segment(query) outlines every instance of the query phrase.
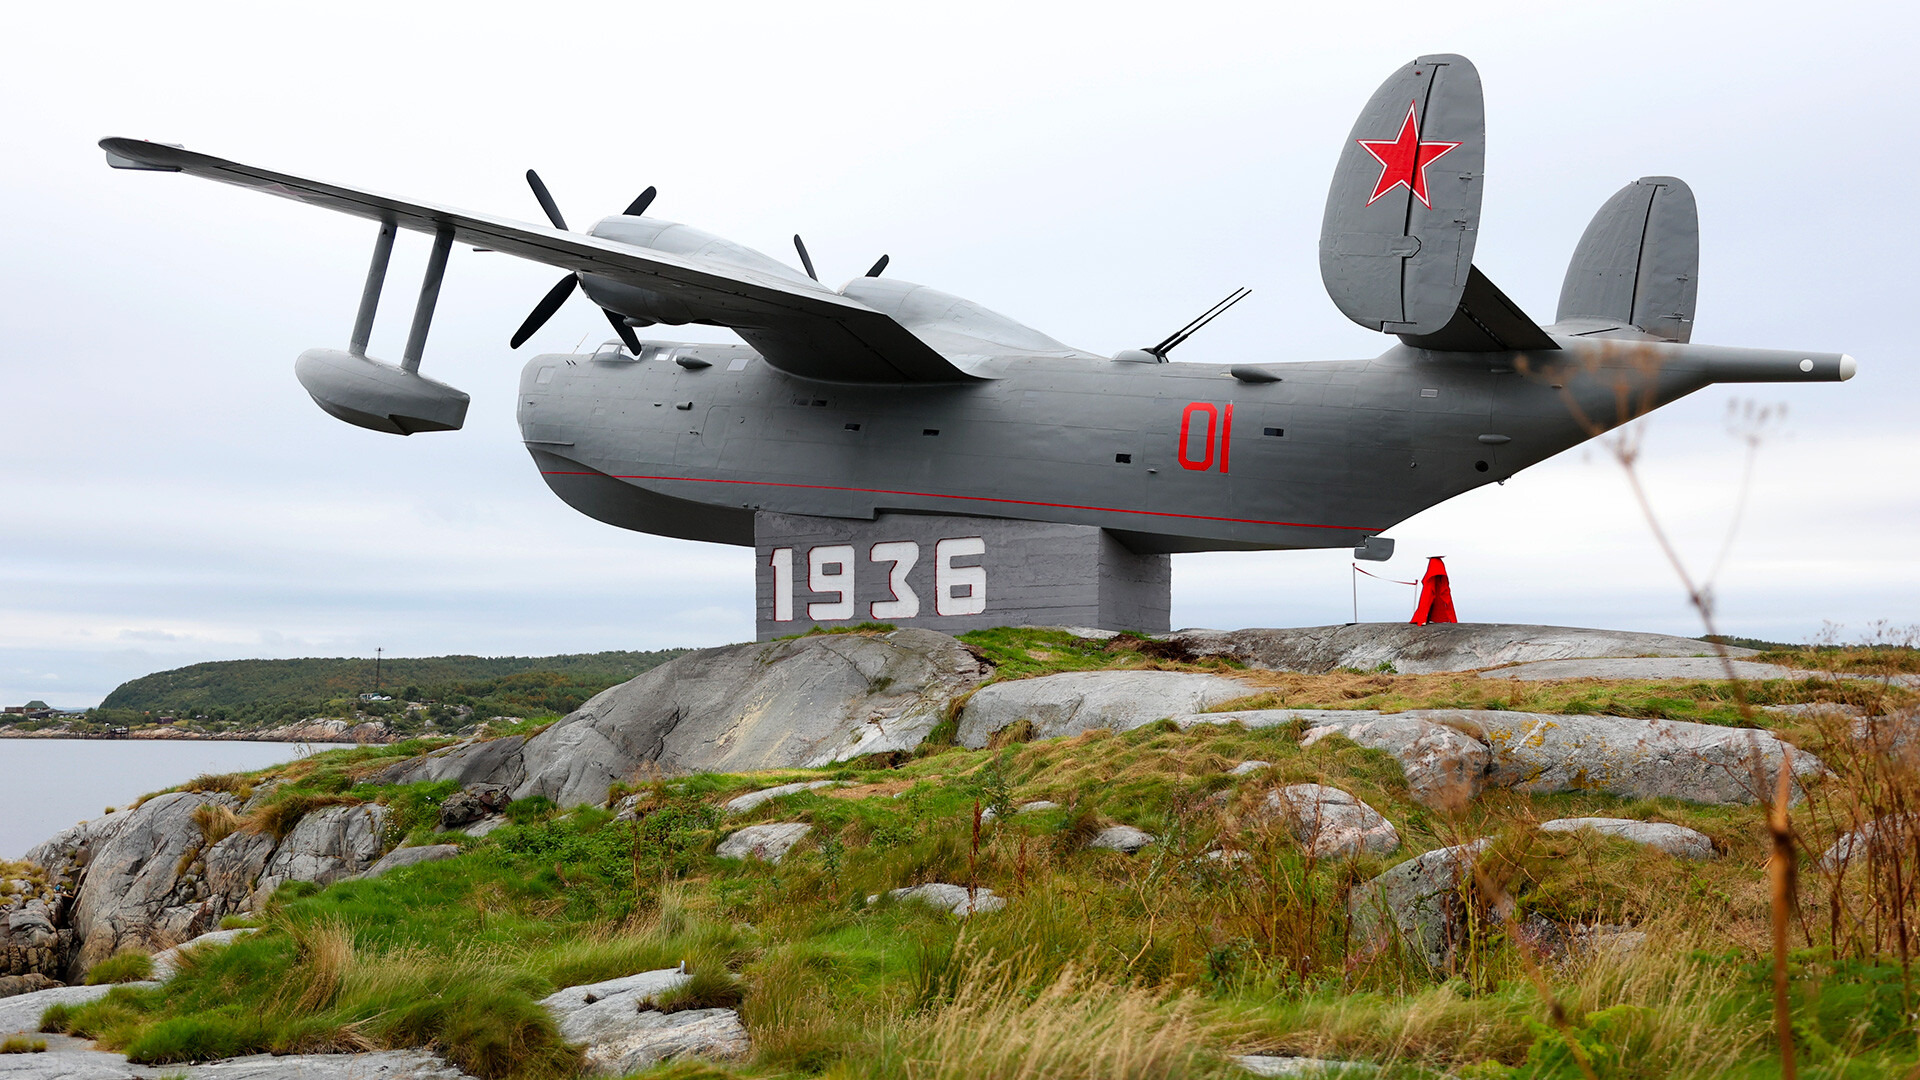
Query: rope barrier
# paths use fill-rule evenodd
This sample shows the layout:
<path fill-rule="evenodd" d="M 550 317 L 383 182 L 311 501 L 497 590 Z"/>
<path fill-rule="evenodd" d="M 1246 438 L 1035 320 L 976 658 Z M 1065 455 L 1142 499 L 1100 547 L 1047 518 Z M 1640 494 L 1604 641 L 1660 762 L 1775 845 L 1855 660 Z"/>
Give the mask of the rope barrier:
<path fill-rule="evenodd" d="M 1352 563 L 1352 569 L 1367 576 L 1380 580 L 1398 584 L 1413 586 L 1418 586 L 1422 583 L 1418 581 L 1402 581 L 1395 579 L 1387 579 L 1380 575 L 1376 575 L 1358 566 L 1357 563 Z"/>

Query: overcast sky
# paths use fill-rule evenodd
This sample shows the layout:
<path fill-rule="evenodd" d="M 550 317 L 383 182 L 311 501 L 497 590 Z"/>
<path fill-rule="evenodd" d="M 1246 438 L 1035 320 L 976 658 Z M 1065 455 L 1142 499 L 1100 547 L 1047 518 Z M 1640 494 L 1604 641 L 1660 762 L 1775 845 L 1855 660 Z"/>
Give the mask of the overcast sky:
<path fill-rule="evenodd" d="M 649 183 L 661 190 L 653 210 L 786 258 L 801 231 L 825 277 L 852 277 L 885 251 L 897 276 L 972 298 L 1077 346 L 1102 352 L 1153 342 L 1239 284 L 1253 297 L 1181 348 L 1183 361 L 1277 361 L 1372 356 L 1392 343 L 1342 318 L 1319 285 L 1315 243 L 1329 173 L 1355 113 L 1387 73 L 1422 52 L 1462 52 L 1481 69 L 1488 113 L 1487 190 L 1476 264 L 1540 322 L 1550 321 L 1573 243 L 1603 199 L 1637 175 L 1676 174 L 1694 186 L 1703 219 L 1697 342 L 1852 352 L 1861 370 L 1850 384 L 1710 388 L 1643 421 L 1648 489 L 1684 555 L 1702 573 L 1718 560 L 1735 508 L 1746 445 L 1727 431 L 1729 405 L 1786 405 L 1762 443 L 1746 510 L 1716 581 L 1725 631 L 1798 642 L 1837 622 L 1858 636 L 1877 619 L 1912 624 L 1920 594 L 1920 382 L 1913 357 L 1916 15 L 1908 4 L 1512 4 L 1218 5 L 559 3 L 413 5 L 388 3 L 28 5 L 10 13 L 0 55 L 9 147 L 0 186 L 0 394 L 7 405 L 0 483 L 0 701 L 92 705 L 122 679 L 199 660 L 316 655 L 526 654 L 720 644 L 752 637 L 751 552 L 624 532 L 580 516 L 549 494 L 517 439 L 509 334 L 558 274 L 540 265 L 456 248 L 422 370 L 474 395 L 466 430 L 401 439 L 339 424 L 312 405 L 291 372 L 303 348 L 345 345 L 375 229 L 370 223 L 186 177 L 109 171 L 94 141 L 129 135 L 466 208 L 538 220 L 521 172 L 537 167 L 576 226 L 617 210 Z M 1425 554 L 1448 555 L 1461 618 L 1700 633 L 1611 456 L 1585 447 L 1401 523 L 1391 576 L 1416 577 Z M 1305 626 L 1351 619 L 1349 556 L 1344 550 L 1176 556 L 1174 625 Z M 372 353 L 397 358 L 427 238 L 403 234 Z M 567 351 L 607 335 L 601 315 L 577 297 L 522 352 Z M 1361 579 L 1362 619 L 1405 619 L 1413 589 Z"/>

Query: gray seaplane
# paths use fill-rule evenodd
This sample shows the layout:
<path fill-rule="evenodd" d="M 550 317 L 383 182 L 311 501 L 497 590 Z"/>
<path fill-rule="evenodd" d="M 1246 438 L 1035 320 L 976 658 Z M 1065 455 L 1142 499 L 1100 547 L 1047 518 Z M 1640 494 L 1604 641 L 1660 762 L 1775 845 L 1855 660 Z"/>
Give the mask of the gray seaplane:
<path fill-rule="evenodd" d="M 1856 364 L 1844 354 L 1690 344 L 1698 284 L 1698 214 L 1687 184 L 1662 175 L 1629 182 L 1601 207 L 1574 250 L 1553 324 L 1540 327 L 1473 265 L 1484 182 L 1484 111 L 1479 73 L 1463 56 L 1426 55 L 1395 71 L 1367 103 L 1341 152 L 1324 213 L 1319 253 L 1325 287 L 1347 317 L 1399 340 L 1375 359 L 1293 362 L 1258 355 L 1230 365 L 1167 362 L 1170 351 L 1244 291 L 1154 346 L 1104 356 L 1071 347 L 967 300 L 872 271 L 836 289 L 820 282 L 797 236 L 801 270 L 709 233 L 647 215 L 654 189 L 582 234 L 572 231 L 536 174 L 527 175 L 551 228 L 289 175 L 152 142 L 110 137 L 100 143 L 115 168 L 187 173 L 378 221 L 373 260 L 347 348 L 304 352 L 295 373 L 321 409 L 354 425 L 403 435 L 461 428 L 469 396 L 418 371 L 443 272 L 454 243 L 532 259 L 567 271 L 510 340 L 516 349 L 578 289 L 605 312 L 619 336 L 589 355 L 538 355 L 522 369 L 517 412 L 525 444 L 550 488 L 575 509 L 622 528 L 695 540 L 752 546 L 756 511 L 865 521 L 890 512 L 969 515 L 1100 526 L 1136 553 L 1354 546 L 1360 558 L 1387 558 L 1389 527 L 1439 502 L 1514 473 L 1711 383 L 1846 381 Z M 365 353 L 397 228 L 431 234 L 434 244 L 401 363 L 390 365 Z M 641 340 L 634 328 L 694 323 L 731 328 L 738 345 Z"/>

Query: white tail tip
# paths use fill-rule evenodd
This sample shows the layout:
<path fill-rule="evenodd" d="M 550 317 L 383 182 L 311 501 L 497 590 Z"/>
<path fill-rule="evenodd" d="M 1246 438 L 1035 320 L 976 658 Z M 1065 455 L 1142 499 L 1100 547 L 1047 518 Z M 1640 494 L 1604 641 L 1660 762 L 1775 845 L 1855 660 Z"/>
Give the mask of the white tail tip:
<path fill-rule="evenodd" d="M 1841 381 L 1850 380 L 1857 371 L 1857 361 L 1850 354 L 1842 354 L 1839 363 L 1839 376 Z"/>

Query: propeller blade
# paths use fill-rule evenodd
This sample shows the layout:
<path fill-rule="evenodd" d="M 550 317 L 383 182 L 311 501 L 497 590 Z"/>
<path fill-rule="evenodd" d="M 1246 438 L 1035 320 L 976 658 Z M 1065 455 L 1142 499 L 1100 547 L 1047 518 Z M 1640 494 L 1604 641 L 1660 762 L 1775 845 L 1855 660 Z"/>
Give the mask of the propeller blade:
<path fill-rule="evenodd" d="M 623 318 L 614 312 L 603 308 L 602 310 L 622 341 L 631 352 L 638 356 L 641 349 L 641 345 L 637 336 Z"/>
<path fill-rule="evenodd" d="M 526 178 L 536 198 L 551 222 L 556 229 L 566 231 L 568 227 L 549 191 L 534 170 L 529 169 L 526 174 Z"/>
<path fill-rule="evenodd" d="M 541 328 L 564 303 L 578 285 L 578 277 L 570 272 L 546 293 L 510 340 L 510 348 L 517 349 L 531 336 Z"/>
<path fill-rule="evenodd" d="M 890 257 L 883 254 L 873 266 L 867 272 L 865 276 L 875 278 L 879 277 L 888 265 L 890 261 Z"/>
<path fill-rule="evenodd" d="M 650 185 L 623 211 L 626 216 L 643 216 L 657 195 L 657 189 Z"/>
<path fill-rule="evenodd" d="M 793 239 L 800 259 L 806 272 L 810 278 L 818 283 L 819 279 L 805 246 L 800 235 L 795 234 Z"/>

